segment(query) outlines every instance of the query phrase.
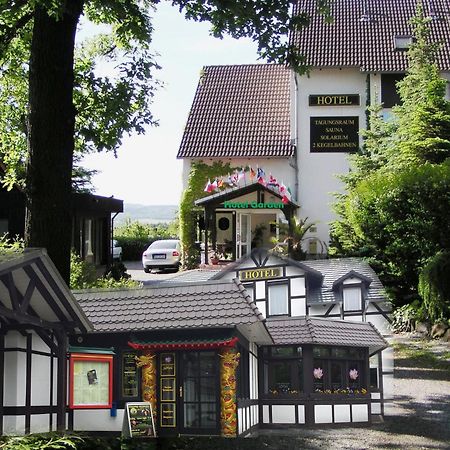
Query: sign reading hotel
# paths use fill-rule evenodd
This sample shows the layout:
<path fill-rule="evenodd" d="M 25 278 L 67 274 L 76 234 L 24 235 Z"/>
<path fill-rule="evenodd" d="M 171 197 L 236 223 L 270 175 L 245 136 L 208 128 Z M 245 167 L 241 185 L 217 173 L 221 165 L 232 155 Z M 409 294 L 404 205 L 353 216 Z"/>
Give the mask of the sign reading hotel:
<path fill-rule="evenodd" d="M 360 106 L 360 98 L 359 94 L 350 94 L 346 95 L 338 94 L 340 95 L 330 94 L 324 94 L 320 95 L 309 95 L 309 106 Z"/>
<path fill-rule="evenodd" d="M 311 142 L 310 151 L 319 153 L 324 152 L 355 152 L 359 146 L 359 138 L 358 134 L 359 128 L 359 116 L 336 116 L 334 117 L 310 117 L 310 136 Z"/>
<path fill-rule="evenodd" d="M 239 275 L 239 279 L 242 281 L 258 280 L 276 278 L 281 276 L 281 268 L 258 268 L 240 271 Z"/>

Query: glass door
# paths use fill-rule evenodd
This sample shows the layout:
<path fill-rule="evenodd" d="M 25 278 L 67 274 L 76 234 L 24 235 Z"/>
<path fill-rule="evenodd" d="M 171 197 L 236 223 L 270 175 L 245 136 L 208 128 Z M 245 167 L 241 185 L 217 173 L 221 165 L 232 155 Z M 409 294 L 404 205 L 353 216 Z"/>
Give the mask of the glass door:
<path fill-rule="evenodd" d="M 186 434 L 218 434 L 220 422 L 219 405 L 219 393 L 218 364 L 216 352 L 201 351 L 199 352 L 186 352 L 182 354 L 180 372 L 180 387 L 179 391 L 180 399 L 180 416 L 179 420 L 181 433 Z"/>
<path fill-rule="evenodd" d="M 250 253 L 251 249 L 251 214 L 238 214 L 239 221 L 237 222 L 238 226 L 239 239 L 237 240 L 237 244 L 238 248 L 237 251 L 238 259 Z"/>

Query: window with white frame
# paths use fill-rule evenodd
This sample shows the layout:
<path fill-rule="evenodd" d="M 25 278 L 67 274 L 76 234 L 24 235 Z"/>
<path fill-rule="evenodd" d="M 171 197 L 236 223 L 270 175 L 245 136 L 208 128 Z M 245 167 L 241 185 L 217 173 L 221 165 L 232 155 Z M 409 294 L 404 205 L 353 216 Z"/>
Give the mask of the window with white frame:
<path fill-rule="evenodd" d="M 270 316 L 277 315 L 286 315 L 289 313 L 288 306 L 288 284 L 269 284 L 268 287 L 269 313 Z"/>
<path fill-rule="evenodd" d="M 361 288 L 360 286 L 354 286 L 352 287 L 344 287 L 343 291 L 343 295 L 344 311 L 361 311 L 362 307 Z"/>
<path fill-rule="evenodd" d="M 251 284 L 245 284 L 242 286 L 244 286 L 246 290 L 249 295 L 252 302 L 254 301 L 254 292 L 253 285 Z"/>

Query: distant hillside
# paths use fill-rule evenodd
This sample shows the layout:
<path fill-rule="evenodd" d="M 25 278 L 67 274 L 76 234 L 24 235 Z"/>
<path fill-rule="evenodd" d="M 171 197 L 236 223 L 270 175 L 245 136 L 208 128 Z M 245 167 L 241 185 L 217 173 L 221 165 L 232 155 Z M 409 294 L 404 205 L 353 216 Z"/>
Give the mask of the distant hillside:
<path fill-rule="evenodd" d="M 178 209 L 178 205 L 146 205 L 126 203 L 124 205 L 124 213 L 119 214 L 114 220 L 115 226 L 119 226 L 125 223 L 128 218 L 135 222 L 137 220 L 143 223 L 166 223 L 175 220 Z"/>

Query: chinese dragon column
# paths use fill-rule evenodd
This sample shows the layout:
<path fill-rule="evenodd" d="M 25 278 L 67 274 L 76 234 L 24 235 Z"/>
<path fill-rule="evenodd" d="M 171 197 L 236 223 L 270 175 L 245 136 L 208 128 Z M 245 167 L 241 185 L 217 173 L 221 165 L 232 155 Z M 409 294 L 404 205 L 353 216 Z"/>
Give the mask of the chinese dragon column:
<path fill-rule="evenodd" d="M 141 378 L 142 392 L 143 401 L 148 402 L 151 404 L 155 421 L 156 421 L 157 409 L 156 384 L 156 355 L 152 352 L 147 351 L 142 356 L 136 356 L 136 363 L 137 367 L 142 367 L 142 374 Z"/>
<path fill-rule="evenodd" d="M 220 373 L 221 399 L 220 397 L 221 413 L 221 428 L 222 436 L 227 437 L 235 437 L 237 434 L 237 412 L 236 389 L 236 372 L 239 362 L 240 355 L 235 348 L 225 347 L 220 351 L 219 355 L 221 359 Z"/>

